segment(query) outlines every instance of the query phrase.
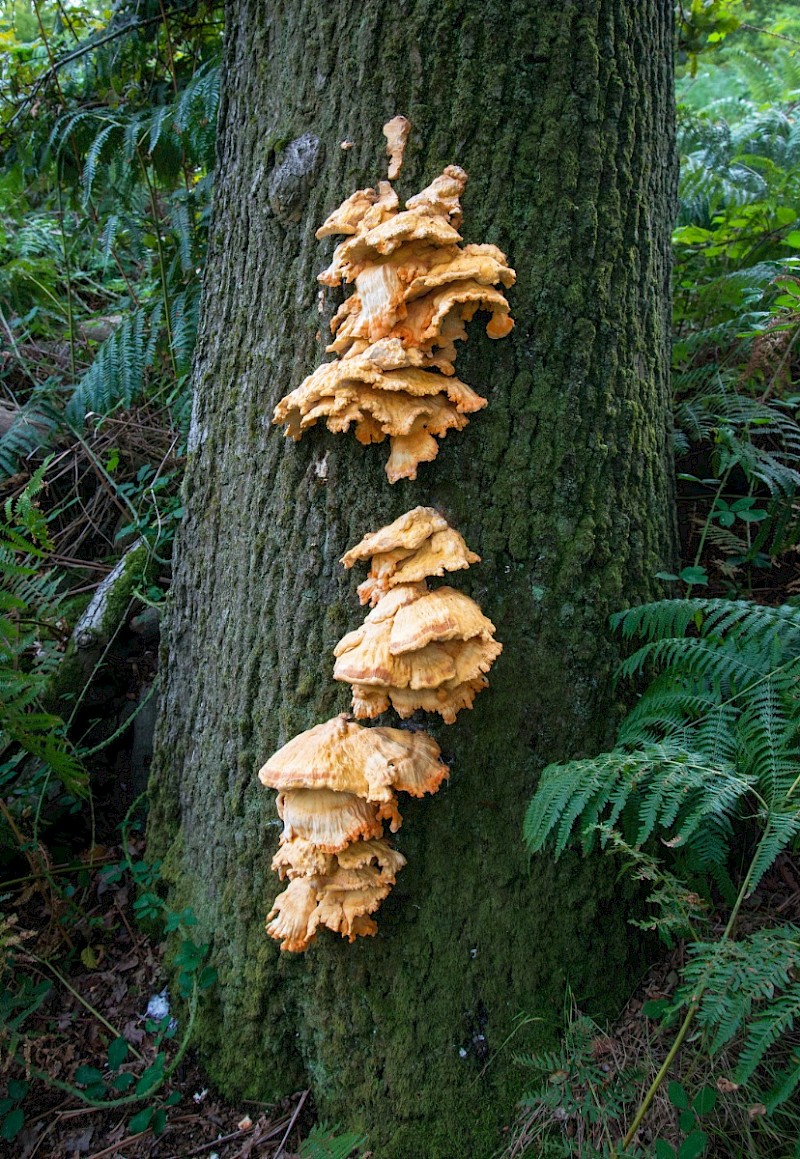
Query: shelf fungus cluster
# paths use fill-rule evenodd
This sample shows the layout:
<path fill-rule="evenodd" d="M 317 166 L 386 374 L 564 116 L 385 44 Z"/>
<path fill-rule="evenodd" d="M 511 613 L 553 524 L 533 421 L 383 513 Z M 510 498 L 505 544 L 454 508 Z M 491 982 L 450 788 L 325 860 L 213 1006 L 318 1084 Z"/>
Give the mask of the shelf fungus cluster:
<path fill-rule="evenodd" d="M 417 797 L 436 792 L 450 771 L 441 761 L 439 745 L 425 732 L 387 727 L 362 727 L 344 713 L 297 736 L 267 761 L 258 776 L 263 785 L 278 790 L 277 807 L 284 828 L 272 866 L 289 885 L 276 899 L 267 919 L 267 931 L 287 951 L 305 951 L 322 925 L 352 940 L 378 932 L 372 915 L 390 891 L 406 859 L 385 840 L 384 823 L 394 834 L 403 822 L 397 804 L 398 791 Z M 474 600 L 448 586 L 430 589 L 425 580 L 469 567 L 480 560 L 434 508 L 420 506 L 363 539 L 341 559 L 346 568 L 370 559 L 369 576 L 358 588 L 362 604 L 374 605 L 362 626 L 342 639 L 335 650 L 334 678 L 353 684 L 353 716 L 372 719 L 392 706 L 403 719 L 418 709 L 438 713 L 449 725 L 488 683 L 485 675 L 503 648 L 493 637 L 494 627 Z"/>
<path fill-rule="evenodd" d="M 267 932 L 281 942 L 281 950 L 303 952 L 324 926 L 352 940 L 378 932 L 372 916 L 389 892 L 406 860 L 384 838 L 384 821 L 394 833 L 403 822 L 397 806 L 397 791 L 417 797 L 437 791 L 449 770 L 441 761 L 439 746 L 428 734 L 392 728 L 363 728 L 342 714 L 297 736 L 270 758 L 258 774 L 263 784 L 278 791 L 277 806 L 283 825 L 281 843 L 271 865 L 289 885 L 276 899 L 267 920 Z"/>
<path fill-rule="evenodd" d="M 321 419 L 333 433 L 346 432 L 352 424 L 358 441 L 366 445 L 390 439 L 390 455 L 385 469 L 390 482 L 415 478 L 418 465 L 436 458 L 439 438 L 468 424 L 468 416 L 485 407 L 488 401 L 455 376 L 456 342 L 466 340 L 466 323 L 480 310 L 491 315 L 485 332 L 494 340 L 506 336 L 513 326 L 503 289 L 514 285 L 515 275 L 502 251 L 492 244 L 461 245 L 461 197 L 468 177 L 458 166 L 448 166 L 429 186 L 408 200 L 401 212 L 398 197 L 389 181 L 355 192 L 324 222 L 316 237 L 345 236 L 335 250 L 331 264 L 318 278 L 324 286 L 352 285 L 354 289 L 331 320 L 332 341 L 326 349 L 337 358 L 319 367 L 276 406 L 273 422 L 286 425 L 286 434 L 296 441 Z M 398 174 L 407 131 L 396 117 L 384 127 L 391 159 L 390 176 Z"/>
<path fill-rule="evenodd" d="M 334 678 L 353 685 L 352 712 L 357 719 L 374 718 L 392 706 L 402 719 L 419 709 L 440 714 L 447 724 L 453 723 L 460 709 L 471 708 L 476 694 L 488 685 L 486 674 L 503 648 L 494 638 L 495 627 L 472 598 L 447 585 L 430 590 L 425 579 L 465 568 L 480 559 L 434 508 L 417 507 L 386 527 L 368 535 L 341 559 L 346 568 L 361 560 L 372 559 L 368 579 L 358 587 L 361 600 L 374 605 L 361 627 L 343 637 L 335 649 Z"/>
<path fill-rule="evenodd" d="M 371 720 L 392 707 L 403 720 L 418 709 L 437 714 L 449 725 L 488 683 L 486 675 L 503 648 L 494 638 L 495 628 L 474 600 L 450 586 L 429 587 L 428 580 L 464 569 L 480 560 L 436 509 L 420 506 L 364 538 L 341 559 L 346 568 L 369 559 L 369 574 L 357 589 L 362 604 L 372 605 L 363 624 L 338 642 L 333 677 L 352 685 L 352 717 L 344 713 L 293 738 L 258 772 L 262 784 L 278 791 L 277 807 L 284 829 L 271 866 L 287 884 L 268 914 L 266 929 L 285 951 L 304 952 L 323 926 L 352 941 L 378 932 L 373 915 L 390 891 L 406 861 L 384 836 L 385 824 L 394 834 L 403 822 L 396 803 L 399 791 L 417 797 L 436 792 L 449 773 L 433 737 L 408 728 L 364 727 L 351 718 Z M 450 430 L 461 430 L 488 401 L 455 376 L 456 342 L 467 340 L 466 325 L 479 310 L 490 315 L 485 331 L 492 340 L 506 336 L 514 326 L 503 290 L 517 278 L 500 249 L 490 244 L 462 244 L 460 199 L 468 177 L 460 167 L 449 166 L 427 187 L 401 205 L 391 183 L 399 174 L 410 125 L 398 116 L 385 125 L 389 180 L 351 194 L 324 222 L 316 237 L 343 236 L 319 282 L 326 287 L 351 286 L 353 290 L 331 320 L 333 360 L 319 367 L 277 405 L 273 419 L 295 441 L 320 420 L 334 433 L 353 431 L 361 444 L 391 441 L 386 473 L 390 483 L 415 478 L 419 464 L 436 458 L 439 440 Z"/>

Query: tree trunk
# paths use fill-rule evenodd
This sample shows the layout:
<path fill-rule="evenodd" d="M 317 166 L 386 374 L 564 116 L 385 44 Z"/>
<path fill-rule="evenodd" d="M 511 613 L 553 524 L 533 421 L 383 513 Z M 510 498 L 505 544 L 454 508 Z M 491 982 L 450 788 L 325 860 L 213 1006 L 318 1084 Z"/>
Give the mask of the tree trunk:
<path fill-rule="evenodd" d="M 667 406 L 668 245 L 674 192 L 670 0 L 398 0 L 394 3 L 237 0 L 229 5 L 214 224 L 195 377 L 196 393 L 186 507 L 176 566 L 149 835 L 179 904 L 193 906 L 221 977 L 200 1016 L 199 1043 L 212 1076 L 228 1094 L 269 1100 L 309 1082 L 323 1117 L 366 1130 L 379 1159 L 450 1159 L 493 1155 L 524 1081 L 512 1055 L 555 1032 L 568 984 L 582 1008 L 608 1012 L 625 997 L 635 967 L 613 866 L 527 856 L 520 837 L 523 810 L 544 763 L 596 750 L 611 737 L 613 647 L 607 624 L 611 611 L 655 595 L 654 573 L 671 561 L 673 537 Z M 332 681 L 332 647 L 365 616 L 353 592 L 364 570 L 345 573 L 337 561 L 347 547 L 417 504 L 437 506 L 483 558 L 454 582 L 479 600 L 505 647 L 486 690 L 452 727 L 426 718 L 451 768 L 451 782 L 434 797 L 405 803 L 397 844 L 409 862 L 377 916 L 379 935 L 352 945 L 325 931 L 305 955 L 281 954 L 262 926 L 279 884 L 269 865 L 280 832 L 273 795 L 256 782 L 257 767 L 290 737 L 348 707 L 349 689 Z M 314 230 L 346 195 L 386 175 L 381 124 L 401 112 L 414 126 L 398 188 L 403 201 L 453 162 L 467 170 L 464 240 L 499 244 L 519 275 L 509 297 L 517 326 L 509 338 L 492 344 L 477 321 L 459 352 L 456 373 L 490 399 L 463 432 L 451 432 L 415 481 L 388 486 L 383 469 L 389 445 L 367 447 L 317 426 L 295 445 L 269 424 L 274 404 L 323 360 L 324 335 L 336 301 L 318 314 L 316 273 L 328 263 L 333 241 L 315 242 Z"/>

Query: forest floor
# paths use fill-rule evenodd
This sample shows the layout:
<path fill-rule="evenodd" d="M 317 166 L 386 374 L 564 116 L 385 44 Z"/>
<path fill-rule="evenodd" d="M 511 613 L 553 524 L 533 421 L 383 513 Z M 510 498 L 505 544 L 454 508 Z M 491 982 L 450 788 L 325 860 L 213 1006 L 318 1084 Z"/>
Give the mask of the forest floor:
<path fill-rule="evenodd" d="M 109 1043 L 122 1038 L 128 1045 L 126 1057 L 114 1072 L 123 1091 L 135 1082 L 162 1052 L 167 1073 L 181 1045 L 186 1006 L 170 1011 L 162 946 L 144 932 L 133 909 L 137 887 L 116 872 L 124 857 L 139 853 L 134 840 L 126 849 L 96 846 L 82 855 L 86 868 L 71 871 L 74 889 L 52 891 L 44 874 L 25 884 L 15 899 L 16 923 L 9 932 L 21 940 L 15 947 L 15 966 L 35 981 L 49 983 L 47 997 L 26 1022 L 24 1040 L 17 1063 L 6 1058 L 3 1080 L 31 1083 L 25 1100 L 26 1124 L 11 1144 L 0 1143 L 0 1153 L 20 1159 L 142 1159 L 188 1159 L 193 1156 L 226 1159 L 291 1159 L 314 1120 L 306 1090 L 273 1105 L 245 1100 L 232 1105 L 213 1090 L 189 1047 L 171 1076 L 148 1097 L 131 1106 L 92 1106 L 54 1084 L 60 1083 L 87 1091 L 97 1074 L 109 1071 Z M 150 1124 L 142 1130 L 132 1129 L 131 1114 L 147 1104 L 165 1111 L 166 1121 L 159 1135 Z"/>
<path fill-rule="evenodd" d="M 97 846 L 83 854 L 84 867 L 71 870 L 76 889 L 53 892 L 42 875 L 24 884 L 15 898 L 16 967 L 49 986 L 46 999 L 27 1020 L 23 1051 L 16 1062 L 6 1058 L 3 1081 L 29 1082 L 25 1126 L 4 1154 L 20 1159 L 186 1159 L 196 1156 L 221 1159 L 294 1159 L 315 1118 L 308 1091 L 301 1091 L 274 1105 L 245 1100 L 230 1104 L 213 1089 L 190 1048 L 151 1099 L 153 1107 L 164 1108 L 166 1120 L 158 1136 L 150 1124 L 142 1130 L 131 1129 L 131 1112 L 141 1106 L 92 1106 L 54 1084 L 86 1088 L 99 1073 L 108 1073 L 109 1043 L 122 1037 L 128 1044 L 127 1056 L 114 1073 L 138 1079 L 163 1051 L 167 1071 L 180 1048 L 186 1007 L 170 1011 L 162 946 L 143 931 L 134 910 L 137 887 L 117 874 L 122 862 L 143 852 L 134 837 L 125 848 Z M 660 1065 L 671 1040 L 668 1033 L 660 1043 L 655 1022 L 644 1013 L 646 1004 L 672 995 L 683 960 L 682 944 L 657 959 L 615 1024 L 596 1029 L 591 1046 L 593 1057 L 611 1081 L 619 1074 Z M 785 858 L 778 863 L 743 912 L 743 929 L 753 929 L 778 918 L 800 923 L 800 859 Z M 648 1137 L 669 1137 L 675 1130 L 676 1112 L 664 1091 L 648 1122 Z M 505 1157 L 522 1156 L 536 1128 L 536 1121 L 522 1116 Z M 564 1128 L 584 1129 L 586 1124 L 577 1117 Z M 742 1107 L 742 1115 L 759 1114 L 760 1108 Z M 709 1072 L 705 1081 L 726 1081 Z M 170 1036 L 162 1037 L 165 1022 Z"/>

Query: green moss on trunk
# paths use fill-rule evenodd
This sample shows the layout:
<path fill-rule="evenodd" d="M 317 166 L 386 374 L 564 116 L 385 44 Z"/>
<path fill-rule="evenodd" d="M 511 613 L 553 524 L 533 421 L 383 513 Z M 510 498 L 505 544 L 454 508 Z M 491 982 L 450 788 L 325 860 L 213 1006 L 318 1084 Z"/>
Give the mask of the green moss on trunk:
<path fill-rule="evenodd" d="M 213 1075 L 228 1093 L 268 1099 L 309 1081 L 323 1115 L 366 1130 L 379 1159 L 446 1159 L 493 1154 L 521 1083 L 512 1052 L 554 1032 L 567 982 L 586 1007 L 609 1011 L 624 997 L 632 971 L 624 905 L 606 866 L 527 859 L 520 837 L 522 812 L 543 763 L 599 748 L 611 735 L 609 676 L 614 654 L 606 622 L 611 610 L 654 594 L 653 579 L 672 553 L 666 362 L 669 215 L 673 196 L 670 6 L 665 0 L 586 0 L 556 5 L 540 0 L 414 0 L 398 5 L 239 1 L 228 6 L 227 66 L 213 237 L 196 374 L 195 441 L 176 571 L 150 829 L 151 847 L 163 855 L 180 902 L 194 905 L 221 979 L 200 1024 L 201 1045 Z M 332 682 L 332 646 L 364 617 L 337 557 L 364 534 L 418 503 L 437 505 L 484 560 L 457 579 L 484 606 L 505 646 L 487 691 L 453 727 L 432 726 L 453 769 L 450 784 L 432 799 L 407 804 L 398 842 L 409 863 L 378 915 L 380 935 L 352 946 L 324 934 L 304 957 L 280 955 L 261 927 L 279 884 L 268 866 L 280 831 L 272 798 L 254 779 L 259 764 L 291 735 L 347 706 L 347 692 Z M 294 446 L 268 425 L 273 405 L 322 360 L 322 332 L 337 303 L 329 300 L 320 320 L 315 279 L 334 243 L 316 243 L 313 229 L 346 195 L 384 175 L 381 124 L 402 111 L 414 128 L 398 190 L 406 198 L 453 161 L 467 169 L 464 240 L 500 244 L 519 273 L 510 297 L 517 326 L 510 338 L 493 345 L 473 323 L 457 372 L 491 400 L 463 433 L 451 433 L 415 482 L 388 487 L 382 470 L 388 450 L 315 429 Z M 308 132 L 316 138 L 314 173 L 293 183 L 282 168 L 288 143 Z"/>

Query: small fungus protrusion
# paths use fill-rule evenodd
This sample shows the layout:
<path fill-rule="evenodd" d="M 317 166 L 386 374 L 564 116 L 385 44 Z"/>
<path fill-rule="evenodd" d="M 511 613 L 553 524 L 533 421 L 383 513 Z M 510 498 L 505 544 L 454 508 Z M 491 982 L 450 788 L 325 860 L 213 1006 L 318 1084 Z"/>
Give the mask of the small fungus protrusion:
<path fill-rule="evenodd" d="M 388 178 L 391 181 L 395 180 L 399 174 L 402 166 L 404 153 L 411 127 L 410 122 L 403 115 L 398 115 L 383 125 L 383 133 L 387 141 L 386 153 L 389 159 Z"/>

